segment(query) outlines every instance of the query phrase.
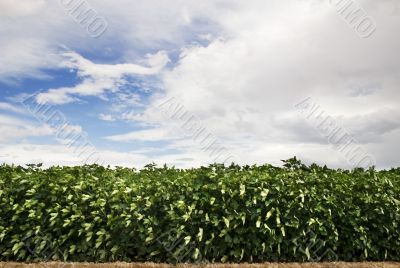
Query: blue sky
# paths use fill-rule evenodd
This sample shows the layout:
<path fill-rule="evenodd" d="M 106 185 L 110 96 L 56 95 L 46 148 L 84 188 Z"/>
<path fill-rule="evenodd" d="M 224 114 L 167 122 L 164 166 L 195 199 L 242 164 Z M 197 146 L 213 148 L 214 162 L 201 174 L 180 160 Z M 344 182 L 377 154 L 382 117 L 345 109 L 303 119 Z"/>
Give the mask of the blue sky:
<path fill-rule="evenodd" d="M 400 146 L 400 110 L 399 106 L 400 64 L 399 48 L 400 9 L 398 1 L 351 0 L 349 19 L 341 10 L 341 1 L 290 0 L 214 1 L 155 1 L 45 0 L 1 0 L 0 5 L 0 91 L 0 162 L 20 164 L 41 163 L 47 165 L 77 165 L 90 162 L 139 167 L 151 162 L 187 167 L 217 162 L 249 164 L 262 163 L 280 164 L 280 160 L 296 156 L 308 163 L 315 162 L 337 167 L 347 167 L 374 165 L 382 169 L 400 165 L 396 153 Z M 20 102 L 28 97 L 32 98 L 31 107 L 48 107 L 49 111 L 60 113 L 64 119 L 61 125 L 53 125 L 50 118 L 31 111 Z M 339 132 L 344 137 L 337 143 L 332 142 Z"/>

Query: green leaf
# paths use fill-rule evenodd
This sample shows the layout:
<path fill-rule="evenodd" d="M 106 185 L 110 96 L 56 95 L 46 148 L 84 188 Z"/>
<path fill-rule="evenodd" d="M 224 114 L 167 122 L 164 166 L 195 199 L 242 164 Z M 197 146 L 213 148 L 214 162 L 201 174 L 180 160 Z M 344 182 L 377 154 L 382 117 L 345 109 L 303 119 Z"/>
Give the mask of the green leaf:
<path fill-rule="evenodd" d="M 203 228 L 199 228 L 199 231 L 197 237 L 198 237 L 198 241 L 201 241 L 203 237 Z"/>
<path fill-rule="evenodd" d="M 261 224 L 261 220 L 259 217 L 256 223 L 256 227 L 259 228 L 260 228 Z"/>
<path fill-rule="evenodd" d="M 275 210 L 274 208 L 273 208 L 269 210 L 266 215 L 265 220 L 268 220 L 273 214 Z"/>
<path fill-rule="evenodd" d="M 97 241 L 95 247 L 96 249 L 100 247 L 102 243 L 102 241 L 98 241 L 98 243 Z"/>
<path fill-rule="evenodd" d="M 185 244 L 186 246 L 191 240 L 191 236 L 187 236 L 184 238 Z"/>
<path fill-rule="evenodd" d="M 229 228 L 230 220 L 228 218 L 224 217 L 223 218 L 224 222 L 227 228 Z"/>
<path fill-rule="evenodd" d="M 193 257 L 196 261 L 198 259 L 200 251 L 198 248 L 195 248 L 195 250 L 193 254 Z"/>
<path fill-rule="evenodd" d="M 241 184 L 240 187 L 240 196 L 243 196 L 245 194 L 246 190 L 246 189 L 245 185 Z"/>
<path fill-rule="evenodd" d="M 261 192 L 261 196 L 263 197 L 267 197 L 269 192 L 269 190 L 267 189 L 263 189 Z"/>

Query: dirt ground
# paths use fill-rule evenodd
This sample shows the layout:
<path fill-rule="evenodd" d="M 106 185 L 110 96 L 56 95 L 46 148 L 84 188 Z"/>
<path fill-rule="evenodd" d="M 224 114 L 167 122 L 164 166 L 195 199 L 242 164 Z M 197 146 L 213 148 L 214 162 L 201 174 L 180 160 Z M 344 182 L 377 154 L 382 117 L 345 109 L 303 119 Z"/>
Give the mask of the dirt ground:
<path fill-rule="evenodd" d="M 198 268 L 202 267 L 209 268 L 278 268 L 349 268 L 400 268 L 400 262 L 396 263 L 392 262 L 375 262 L 353 263 L 338 262 L 336 263 L 276 263 L 250 264 L 218 264 L 196 265 L 183 264 L 175 265 L 148 263 L 124 263 L 120 262 L 112 263 L 66 263 L 58 262 L 36 263 L 29 264 L 25 263 L 6 262 L 0 262 L 0 268 L 26 268 L 24 267 L 33 268 L 107 268 L 111 267 L 122 268 L 138 268 L 142 267 L 147 268 L 170 268 L 174 267 L 191 268 Z"/>

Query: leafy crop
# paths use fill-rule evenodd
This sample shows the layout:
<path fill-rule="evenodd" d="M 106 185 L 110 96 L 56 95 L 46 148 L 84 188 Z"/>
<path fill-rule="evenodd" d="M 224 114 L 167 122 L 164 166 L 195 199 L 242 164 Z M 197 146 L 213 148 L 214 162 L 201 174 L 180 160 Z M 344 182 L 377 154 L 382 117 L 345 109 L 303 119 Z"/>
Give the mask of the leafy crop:
<path fill-rule="evenodd" d="M 36 261 L 41 260 L 98 261 L 144 261 L 167 262 L 200 261 L 221 262 L 302 261 L 315 260 L 312 242 L 319 241 L 322 247 L 329 250 L 340 260 L 400 260 L 400 170 L 377 171 L 373 169 L 335 170 L 315 165 L 305 166 L 295 159 L 289 159 L 282 168 L 269 165 L 255 166 L 225 166 L 217 164 L 194 169 L 179 169 L 149 165 L 140 170 L 118 167 L 113 169 L 95 165 L 76 167 L 53 167 L 46 169 L 33 165 L 27 167 L 0 165 L 0 260 Z"/>

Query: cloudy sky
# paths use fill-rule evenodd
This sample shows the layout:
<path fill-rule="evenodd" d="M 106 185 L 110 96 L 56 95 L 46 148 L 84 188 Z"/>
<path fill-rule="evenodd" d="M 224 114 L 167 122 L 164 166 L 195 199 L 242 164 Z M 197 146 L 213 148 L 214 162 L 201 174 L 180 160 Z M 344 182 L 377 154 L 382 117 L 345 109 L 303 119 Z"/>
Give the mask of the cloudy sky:
<path fill-rule="evenodd" d="M 297 156 L 307 162 L 325 163 L 331 166 L 348 168 L 358 163 L 355 158 L 367 160 L 381 168 L 399 167 L 400 135 L 400 2 L 396 0 L 248 0 L 168 0 L 164 1 L 154 0 L 0 0 L 0 162 L 21 164 L 40 163 L 47 165 L 76 165 L 92 161 L 108 164 L 139 167 L 152 162 L 183 167 L 197 166 L 211 162 L 266 163 L 279 164 L 281 159 Z M 334 135 L 339 132 L 349 138 L 334 142 Z"/>

